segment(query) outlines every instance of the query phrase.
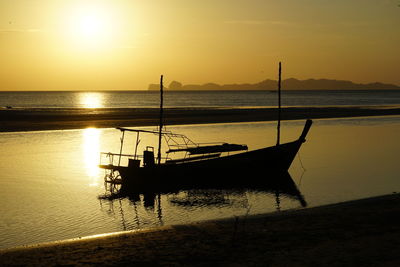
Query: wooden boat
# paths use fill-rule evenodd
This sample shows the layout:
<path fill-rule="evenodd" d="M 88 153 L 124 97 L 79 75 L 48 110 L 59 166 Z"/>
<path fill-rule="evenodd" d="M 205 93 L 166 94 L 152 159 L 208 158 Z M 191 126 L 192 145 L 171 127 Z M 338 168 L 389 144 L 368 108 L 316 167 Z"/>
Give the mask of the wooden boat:
<path fill-rule="evenodd" d="M 132 155 L 108 153 L 102 153 L 104 157 L 110 159 L 109 164 L 102 164 L 98 166 L 108 171 L 106 175 L 106 184 L 121 185 L 129 190 L 146 192 L 175 191 L 177 187 L 182 189 L 199 188 L 221 188 L 243 186 L 245 180 L 249 186 L 265 185 L 273 181 L 272 177 L 276 177 L 281 173 L 287 171 L 305 139 L 312 124 L 312 120 L 307 120 L 299 139 L 290 142 L 247 152 L 247 146 L 243 145 L 231 144 L 197 145 L 185 136 L 168 132 L 160 133 L 167 141 L 168 149 L 166 158 L 158 160 L 154 154 L 154 148 L 148 146 L 141 156 L 136 153 Z M 139 140 L 139 134 L 159 134 L 159 132 L 124 128 L 118 128 L 122 133 L 121 151 L 126 132 L 132 132 L 137 134 L 137 140 Z M 170 153 L 185 153 L 184 157 L 176 159 L 171 158 Z M 184 145 L 176 143 L 176 138 L 182 138 Z M 233 154 L 224 155 L 222 154 L 236 152 L 246 150 L 246 151 Z M 121 162 L 128 162 L 124 166 Z"/>

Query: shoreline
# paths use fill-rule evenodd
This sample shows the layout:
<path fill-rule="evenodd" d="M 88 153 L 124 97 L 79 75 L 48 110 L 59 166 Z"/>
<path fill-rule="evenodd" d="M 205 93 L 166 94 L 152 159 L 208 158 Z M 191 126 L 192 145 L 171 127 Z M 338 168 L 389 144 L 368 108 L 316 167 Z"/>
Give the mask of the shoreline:
<path fill-rule="evenodd" d="M 160 265 L 185 265 L 203 266 L 207 265 L 284 266 L 308 266 L 312 265 L 353 266 L 366 265 L 395 266 L 400 263 L 398 251 L 400 232 L 400 219 L 395 216 L 400 210 L 400 193 L 368 198 L 315 207 L 218 220 L 200 222 L 184 225 L 163 226 L 158 228 L 110 234 L 71 240 L 0 250 L 0 262 L 4 265 L 84 265 L 106 264 L 111 265 L 134 264 L 149 266 Z"/>
<path fill-rule="evenodd" d="M 36 131 L 45 130 L 63 130 L 72 129 L 95 128 L 136 127 L 145 126 L 154 126 L 158 125 L 159 119 L 159 108 L 103 108 L 95 109 L 73 108 L 66 109 L 40 108 L 32 109 L 0 109 L 0 132 Z M 275 121 L 277 118 L 278 108 L 166 108 L 164 111 L 164 124 L 169 125 L 194 124 L 219 123 L 242 122 Z M 282 108 L 281 115 L 282 120 L 316 119 L 375 116 L 400 115 L 400 107 L 396 106 L 381 106 L 377 107 L 373 106 L 364 107 L 356 106 L 346 106 L 344 107 L 286 107 Z"/>

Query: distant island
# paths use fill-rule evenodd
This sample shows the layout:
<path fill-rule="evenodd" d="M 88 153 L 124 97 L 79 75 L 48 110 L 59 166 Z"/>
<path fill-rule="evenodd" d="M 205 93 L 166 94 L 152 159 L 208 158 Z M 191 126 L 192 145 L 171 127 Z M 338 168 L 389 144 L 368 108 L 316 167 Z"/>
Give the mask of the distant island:
<path fill-rule="evenodd" d="M 365 84 L 360 84 L 349 81 L 341 80 L 319 79 L 314 79 L 300 80 L 293 78 L 282 80 L 282 88 L 285 90 L 400 90 L 400 86 L 390 84 L 386 84 L 378 82 Z M 183 85 L 183 84 L 177 81 L 172 81 L 166 89 L 171 90 L 183 91 L 196 90 L 202 91 L 203 90 L 277 90 L 277 81 L 275 80 L 268 79 L 258 83 L 250 84 L 251 83 L 237 84 L 224 84 L 222 85 L 214 83 L 208 83 L 200 85 L 192 84 Z M 147 90 L 159 90 L 159 84 L 150 84 Z"/>

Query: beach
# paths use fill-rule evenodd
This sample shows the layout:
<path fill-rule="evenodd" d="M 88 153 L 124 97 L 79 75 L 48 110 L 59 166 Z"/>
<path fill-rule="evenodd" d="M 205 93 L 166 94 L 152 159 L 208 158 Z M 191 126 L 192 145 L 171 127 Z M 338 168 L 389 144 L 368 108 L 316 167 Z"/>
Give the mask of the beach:
<path fill-rule="evenodd" d="M 29 109 L 0 109 L 0 132 L 23 131 L 54 130 L 72 129 L 93 128 L 103 128 L 149 126 L 159 125 L 159 108 L 97 108 L 89 109 L 81 108 L 31 108 Z M 164 110 L 164 125 L 212 123 L 241 122 L 272 121 L 277 120 L 278 114 L 278 108 L 168 108 Z M 287 120 L 350 117 L 394 115 L 400 115 L 400 107 L 396 106 L 367 106 L 363 107 L 357 106 L 346 106 L 344 107 L 288 107 L 282 108 L 281 119 Z"/>
<path fill-rule="evenodd" d="M 299 266 L 398 266 L 400 262 L 398 251 L 400 232 L 400 219 L 396 215 L 400 210 L 400 194 L 394 194 L 310 208 L 284 211 L 260 215 L 236 217 L 212 221 L 207 221 L 184 225 L 165 226 L 153 229 L 118 233 L 100 236 L 88 237 L 31 246 L 8 249 L 0 251 L 0 262 L 3 266 L 18 265 L 43 266 L 66 265 L 96 265 L 115 266 L 119 265 L 154 266 Z"/>

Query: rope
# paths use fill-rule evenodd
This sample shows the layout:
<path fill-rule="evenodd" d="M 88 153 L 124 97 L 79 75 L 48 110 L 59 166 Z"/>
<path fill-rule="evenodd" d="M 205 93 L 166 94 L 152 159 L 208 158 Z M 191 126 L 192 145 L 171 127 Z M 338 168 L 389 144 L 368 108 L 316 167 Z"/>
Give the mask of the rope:
<path fill-rule="evenodd" d="M 300 154 L 300 151 L 298 151 L 298 157 L 302 168 L 305 173 L 306 170 L 302 162 Z"/>
<path fill-rule="evenodd" d="M 300 152 L 299 150 L 298 152 L 298 158 L 301 166 L 303 170 L 303 171 L 300 177 L 298 186 L 299 188 L 301 187 L 302 179 L 304 175 L 304 174 L 306 171 L 306 169 L 303 164 L 301 159 Z"/>

